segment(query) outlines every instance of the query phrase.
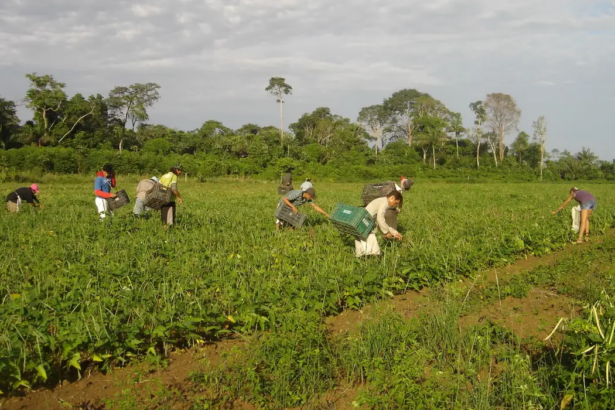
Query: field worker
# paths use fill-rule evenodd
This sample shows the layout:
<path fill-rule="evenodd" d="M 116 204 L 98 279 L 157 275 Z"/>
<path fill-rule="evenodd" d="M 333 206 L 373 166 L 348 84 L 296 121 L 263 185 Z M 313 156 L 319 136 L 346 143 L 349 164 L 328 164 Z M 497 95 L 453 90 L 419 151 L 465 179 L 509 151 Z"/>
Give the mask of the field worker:
<path fill-rule="evenodd" d="M 283 195 L 287 194 L 288 193 L 293 190 L 292 181 L 292 177 L 291 168 L 287 169 L 285 174 L 282 176 L 280 185 L 278 188 L 278 194 Z"/>
<path fill-rule="evenodd" d="M 278 206 L 283 202 L 290 207 L 294 214 L 298 213 L 297 207 L 306 204 L 304 203 L 309 203 L 314 210 L 324 215 L 329 219 L 329 214 L 312 202 L 316 197 L 314 188 L 309 188 L 305 191 L 299 190 L 294 190 L 289 192 L 282 198 L 278 204 Z M 284 225 L 284 222 L 276 218 L 276 230 L 279 230 L 279 227 Z"/>
<path fill-rule="evenodd" d="M 19 188 L 12 192 L 6 197 L 7 209 L 9 212 L 14 213 L 18 212 L 20 207 L 23 202 L 30 203 L 34 207 L 38 205 L 39 209 L 42 209 L 42 205 L 36 196 L 40 191 L 37 184 L 33 184 L 29 187 L 23 187 Z"/>
<path fill-rule="evenodd" d="M 391 227 L 396 230 L 398 226 L 398 220 L 397 215 L 401 212 L 403 205 L 403 195 L 401 199 L 396 208 L 391 207 L 387 210 L 385 214 L 385 218 L 387 225 Z M 396 191 L 402 194 L 403 191 L 409 191 L 415 183 L 412 180 L 408 179 L 401 175 L 400 185 L 394 183 Z"/>
<path fill-rule="evenodd" d="M 111 193 L 111 188 L 115 186 L 115 175 L 111 164 L 106 164 L 97 174 L 94 185 L 94 192 L 96 196 L 95 203 L 102 222 L 104 220 L 107 214 L 112 215 L 108 208 L 107 198 L 115 198 L 117 194 Z"/>
<path fill-rule="evenodd" d="M 398 190 L 393 190 L 385 197 L 378 198 L 369 203 L 365 208 L 368 213 L 376 220 L 376 226 L 374 230 L 365 241 L 359 240 L 355 240 L 356 256 L 358 257 L 366 255 L 380 255 L 380 250 L 375 233 L 379 229 L 386 238 L 393 239 L 402 240 L 402 235 L 394 228 L 387 223 L 385 216 L 388 210 L 396 208 L 402 201 L 402 195 Z"/>
<path fill-rule="evenodd" d="M 590 230 L 590 218 L 597 205 L 596 198 L 590 193 L 584 190 L 580 190 L 576 187 L 570 188 L 570 195 L 557 210 L 552 212 L 553 215 L 557 214 L 561 210 L 566 207 L 569 202 L 574 198 L 580 205 L 581 211 L 579 235 L 576 243 L 578 244 L 583 242 L 583 236 L 585 235 L 587 241 Z"/>
<path fill-rule="evenodd" d="M 151 190 L 159 180 L 155 176 L 150 179 L 145 179 L 140 181 L 137 186 L 136 191 L 136 195 L 135 206 L 133 212 L 135 216 L 140 216 L 143 212 L 152 210 L 150 208 L 146 207 L 144 203 L 147 192 Z"/>
<path fill-rule="evenodd" d="M 159 183 L 166 187 L 170 187 L 173 193 L 173 195 L 170 202 L 161 208 L 161 219 L 165 230 L 168 225 L 173 225 L 175 221 L 176 211 L 176 204 L 174 200 L 177 197 L 177 204 L 182 204 L 183 202 L 181 195 L 178 190 L 177 184 L 178 182 L 178 176 L 182 175 L 183 169 L 180 163 L 171 168 L 169 172 L 160 178 Z"/>
<path fill-rule="evenodd" d="M 306 178 L 305 183 L 304 181 L 300 187 L 300 189 L 303 191 L 305 191 L 310 188 L 313 188 L 313 186 L 310 178 Z"/>

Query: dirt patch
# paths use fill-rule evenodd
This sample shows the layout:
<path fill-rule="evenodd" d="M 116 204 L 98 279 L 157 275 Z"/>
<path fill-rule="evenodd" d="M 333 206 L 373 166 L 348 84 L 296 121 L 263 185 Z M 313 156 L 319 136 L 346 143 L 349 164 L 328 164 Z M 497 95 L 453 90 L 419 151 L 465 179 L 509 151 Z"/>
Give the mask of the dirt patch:
<path fill-rule="evenodd" d="M 332 316 L 325 318 L 324 322 L 332 335 L 349 334 L 356 332 L 359 328 L 360 323 L 368 319 L 371 319 L 377 316 L 377 312 L 384 310 L 393 310 L 401 314 L 406 318 L 410 317 L 417 311 L 427 305 L 428 301 L 429 289 L 424 287 L 420 292 L 410 291 L 400 295 L 397 295 L 388 300 L 368 305 L 359 310 L 347 310 L 336 316 Z"/>
<path fill-rule="evenodd" d="M 89 409 L 87 410 L 104 408 L 102 401 L 126 393 L 143 397 L 156 393 L 165 386 L 172 388 L 180 395 L 189 383 L 188 378 L 192 372 L 219 365 L 224 359 L 222 354 L 236 347 L 240 348 L 244 343 L 238 340 L 226 340 L 218 343 L 210 344 L 198 349 L 189 349 L 172 353 L 168 359 L 169 365 L 163 369 L 154 369 L 143 363 L 136 364 L 123 368 L 118 368 L 106 374 L 96 372 L 85 376 L 79 381 L 72 383 L 66 382 L 52 389 L 44 389 L 36 390 L 22 396 L 13 397 L 0 402 L 0 408 L 14 410 L 37 409 L 64 410 L 72 408 Z M 175 408 L 184 408 L 180 406 Z"/>
<path fill-rule="evenodd" d="M 533 288 L 527 297 L 521 299 L 512 297 L 508 297 L 502 300 L 482 308 L 477 312 L 460 318 L 461 327 L 466 327 L 487 321 L 512 331 L 521 338 L 533 338 L 544 339 L 552 330 L 561 317 L 572 318 L 578 316 L 582 308 L 572 299 L 564 295 L 559 295 L 545 289 Z"/>

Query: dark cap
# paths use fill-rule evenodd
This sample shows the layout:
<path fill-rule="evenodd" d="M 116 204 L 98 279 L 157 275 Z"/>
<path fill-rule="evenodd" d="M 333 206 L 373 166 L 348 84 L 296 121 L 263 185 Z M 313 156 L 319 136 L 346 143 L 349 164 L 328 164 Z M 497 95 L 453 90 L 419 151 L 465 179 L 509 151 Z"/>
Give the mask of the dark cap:
<path fill-rule="evenodd" d="M 102 168 L 102 170 L 108 173 L 113 173 L 113 166 L 110 164 L 105 164 Z"/>
<path fill-rule="evenodd" d="M 311 187 L 304 191 L 304 192 L 308 194 L 313 198 L 316 198 L 316 196 L 314 188 Z"/>

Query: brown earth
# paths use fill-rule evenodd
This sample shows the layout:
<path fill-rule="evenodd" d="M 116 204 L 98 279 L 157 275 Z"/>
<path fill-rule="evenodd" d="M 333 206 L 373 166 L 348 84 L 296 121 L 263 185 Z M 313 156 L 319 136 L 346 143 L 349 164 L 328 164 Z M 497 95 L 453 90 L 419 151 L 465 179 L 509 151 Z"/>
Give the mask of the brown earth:
<path fill-rule="evenodd" d="M 106 409 L 105 402 L 110 401 L 123 408 L 151 408 L 163 404 L 172 409 L 190 409 L 193 398 L 199 396 L 189 378 L 191 373 L 219 365 L 225 360 L 223 353 L 246 346 L 245 341 L 229 339 L 197 348 L 173 352 L 168 359 L 168 366 L 159 370 L 142 362 L 116 369 L 107 374 L 94 372 L 73 383 L 65 382 L 53 388 L 44 388 L 0 400 L 0 410 L 51 409 L 82 409 L 87 410 Z M 511 330 L 522 338 L 535 337 L 542 339 L 548 335 L 561 317 L 575 317 L 580 309 L 571 298 L 535 287 L 523 300 L 509 297 L 487 306 L 482 307 L 479 311 L 460 318 L 460 325 L 467 326 L 485 321 L 495 323 Z M 324 318 L 331 335 L 353 334 L 364 320 L 376 317 L 381 310 L 394 310 L 407 319 L 428 307 L 430 290 L 425 288 L 421 292 L 410 291 L 374 305 L 368 305 L 357 311 L 348 310 L 336 316 Z M 468 292 L 487 283 L 494 283 L 542 265 L 555 264 L 564 253 L 579 252 L 589 244 L 581 244 L 541 257 L 530 256 L 504 268 L 492 269 L 478 274 L 474 280 L 466 280 L 462 284 Z M 342 386 L 323 395 L 316 403 L 302 408 L 319 409 L 343 409 L 350 408 L 359 388 L 351 386 Z M 231 407 L 242 410 L 256 409 L 251 404 L 236 402 Z M 596 238 L 593 243 L 602 242 Z"/>

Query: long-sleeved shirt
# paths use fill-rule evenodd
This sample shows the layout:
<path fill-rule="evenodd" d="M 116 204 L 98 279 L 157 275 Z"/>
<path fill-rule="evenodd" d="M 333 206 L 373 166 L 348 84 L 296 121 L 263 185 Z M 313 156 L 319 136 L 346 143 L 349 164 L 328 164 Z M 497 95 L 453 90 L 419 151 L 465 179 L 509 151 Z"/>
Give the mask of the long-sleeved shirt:
<path fill-rule="evenodd" d="M 396 230 L 391 227 L 386 223 L 385 214 L 389 207 L 388 201 L 387 197 L 382 197 L 374 200 L 368 204 L 365 208 L 376 221 L 378 226 L 384 235 L 390 233 L 394 235 L 398 233 Z"/>
<path fill-rule="evenodd" d="M 111 188 L 112 184 L 111 179 L 101 176 L 97 176 L 96 180 L 95 178 L 94 191 L 96 196 L 102 198 L 111 198 Z"/>
<path fill-rule="evenodd" d="M 19 197 L 22 202 L 33 203 L 40 203 L 36 196 L 29 187 L 21 187 L 10 193 L 6 198 L 6 202 L 12 202 L 17 203 Z"/>

